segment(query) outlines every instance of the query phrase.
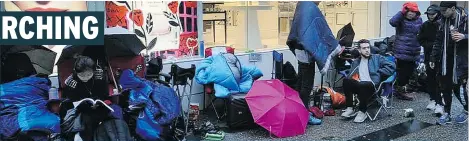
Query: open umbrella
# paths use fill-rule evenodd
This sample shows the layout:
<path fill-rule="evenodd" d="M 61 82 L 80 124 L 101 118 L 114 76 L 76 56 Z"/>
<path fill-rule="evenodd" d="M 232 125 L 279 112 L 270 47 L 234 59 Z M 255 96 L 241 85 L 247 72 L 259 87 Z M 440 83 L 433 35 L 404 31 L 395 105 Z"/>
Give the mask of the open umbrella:
<path fill-rule="evenodd" d="M 57 54 L 53 51 L 43 46 L 39 45 L 18 45 L 16 46 L 10 45 L 6 46 L 0 46 L 0 51 L 2 59 L 3 60 L 5 60 L 9 55 L 10 54 L 14 54 L 21 53 L 26 54 L 29 58 L 35 70 L 38 75 L 40 73 L 50 75 L 53 71 L 54 63 L 56 55 Z M 10 67 L 8 66 L 1 66 L 4 67 Z"/>
<path fill-rule="evenodd" d="M 97 55 L 89 55 L 92 56 L 103 56 L 104 53 L 108 57 L 134 56 L 139 55 L 140 53 L 145 47 L 135 34 L 123 28 L 105 28 L 104 39 L 104 45 L 98 46 L 88 46 L 84 45 L 74 46 L 66 46 L 63 50 L 61 55 L 57 63 L 58 64 L 64 60 L 75 58 L 73 57 L 78 54 L 83 55 L 84 52 L 96 54 Z M 86 51 L 91 50 L 93 51 Z"/>
<path fill-rule="evenodd" d="M 336 39 L 339 40 L 339 44 L 342 46 L 351 47 L 353 43 L 353 38 L 354 40 L 355 33 L 351 24 L 352 23 L 349 23 L 343 27 L 338 31 Z"/>
<path fill-rule="evenodd" d="M 251 111 L 254 121 L 259 125 L 266 129 L 271 133 L 278 137 L 287 137 L 299 135 L 304 134 L 307 126 L 309 113 L 308 112 L 300 98 L 298 92 L 294 90 L 288 86 L 277 79 L 272 80 L 263 80 L 255 81 L 251 89 L 245 98 Z"/>

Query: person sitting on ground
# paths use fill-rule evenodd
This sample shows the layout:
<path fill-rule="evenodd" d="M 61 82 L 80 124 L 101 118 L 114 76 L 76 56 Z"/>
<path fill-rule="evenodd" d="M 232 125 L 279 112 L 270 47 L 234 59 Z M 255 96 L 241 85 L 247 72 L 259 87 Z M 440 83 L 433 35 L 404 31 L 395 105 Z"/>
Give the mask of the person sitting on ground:
<path fill-rule="evenodd" d="M 345 111 L 342 115 L 344 117 L 350 117 L 356 114 L 355 113 L 353 107 L 353 94 L 357 94 L 359 102 L 359 109 L 358 113 L 353 121 L 360 123 L 365 121 L 367 117 L 365 113 L 367 109 L 368 102 L 381 82 L 382 78 L 386 78 L 392 75 L 395 71 L 396 67 L 394 62 L 389 61 L 384 57 L 380 55 L 370 53 L 370 45 L 369 40 L 363 39 L 358 42 L 359 46 L 360 58 L 355 60 L 352 64 L 348 75 L 343 81 L 343 86 L 346 99 L 346 105 L 347 107 Z"/>

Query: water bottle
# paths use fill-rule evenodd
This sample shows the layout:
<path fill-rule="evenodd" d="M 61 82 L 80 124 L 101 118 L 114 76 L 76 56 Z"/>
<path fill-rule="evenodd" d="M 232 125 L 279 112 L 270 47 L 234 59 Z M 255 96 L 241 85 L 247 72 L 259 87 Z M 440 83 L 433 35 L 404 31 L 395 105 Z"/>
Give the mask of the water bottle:
<path fill-rule="evenodd" d="M 59 99 L 58 93 L 58 89 L 54 87 L 51 87 L 49 90 L 49 100 Z"/>

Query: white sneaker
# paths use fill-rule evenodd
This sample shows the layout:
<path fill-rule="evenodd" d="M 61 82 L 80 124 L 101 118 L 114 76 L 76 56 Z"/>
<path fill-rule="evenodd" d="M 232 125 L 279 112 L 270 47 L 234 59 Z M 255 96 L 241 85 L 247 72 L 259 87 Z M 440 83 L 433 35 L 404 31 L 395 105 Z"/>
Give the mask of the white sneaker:
<path fill-rule="evenodd" d="M 363 112 L 361 111 L 360 110 L 354 120 L 354 122 L 358 123 L 362 123 L 363 122 L 367 119 L 367 115 Z"/>
<path fill-rule="evenodd" d="M 438 104 L 436 104 L 434 112 L 436 114 L 444 114 L 443 106 L 442 106 Z"/>
<path fill-rule="evenodd" d="M 436 102 L 433 100 L 432 99 L 426 107 L 427 110 L 435 110 L 436 106 L 435 108 L 436 105 Z"/>
<path fill-rule="evenodd" d="M 348 118 L 354 116 L 356 114 L 353 109 L 352 107 L 347 107 L 345 111 L 346 112 L 344 112 L 340 115 L 343 117 L 347 117 Z"/>

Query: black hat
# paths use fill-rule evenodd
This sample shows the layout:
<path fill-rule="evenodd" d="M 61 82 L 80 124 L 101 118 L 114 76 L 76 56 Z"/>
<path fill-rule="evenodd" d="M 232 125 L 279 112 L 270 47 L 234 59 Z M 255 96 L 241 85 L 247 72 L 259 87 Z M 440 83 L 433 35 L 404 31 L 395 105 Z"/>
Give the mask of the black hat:
<path fill-rule="evenodd" d="M 426 12 L 424 13 L 427 14 L 433 14 L 438 13 L 439 9 L 440 9 L 438 5 L 434 4 L 428 7 Z"/>
<path fill-rule="evenodd" d="M 443 1 L 440 3 L 440 7 L 450 8 L 455 7 L 457 6 L 457 2 L 455 1 Z"/>

